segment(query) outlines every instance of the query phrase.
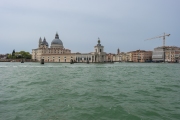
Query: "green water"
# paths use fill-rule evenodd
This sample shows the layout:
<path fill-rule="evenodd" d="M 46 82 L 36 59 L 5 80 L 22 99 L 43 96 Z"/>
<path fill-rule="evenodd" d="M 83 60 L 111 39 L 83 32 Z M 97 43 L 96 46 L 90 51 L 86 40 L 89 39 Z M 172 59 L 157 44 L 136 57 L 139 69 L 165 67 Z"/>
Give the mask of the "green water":
<path fill-rule="evenodd" d="M 103 64 L 82 64 L 48 63 L 42 65 L 38 63 L 0 63 L 0 120 L 156 120 L 180 120 L 180 64 L 146 63 L 125 63 Z"/>

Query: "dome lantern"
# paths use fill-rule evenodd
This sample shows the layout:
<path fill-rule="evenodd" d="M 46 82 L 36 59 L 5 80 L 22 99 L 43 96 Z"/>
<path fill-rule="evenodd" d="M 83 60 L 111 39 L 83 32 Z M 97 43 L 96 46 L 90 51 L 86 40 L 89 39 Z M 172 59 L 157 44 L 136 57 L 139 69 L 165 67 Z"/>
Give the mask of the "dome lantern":
<path fill-rule="evenodd" d="M 58 33 L 56 33 L 55 38 L 55 39 L 59 39 L 59 37 Z"/>

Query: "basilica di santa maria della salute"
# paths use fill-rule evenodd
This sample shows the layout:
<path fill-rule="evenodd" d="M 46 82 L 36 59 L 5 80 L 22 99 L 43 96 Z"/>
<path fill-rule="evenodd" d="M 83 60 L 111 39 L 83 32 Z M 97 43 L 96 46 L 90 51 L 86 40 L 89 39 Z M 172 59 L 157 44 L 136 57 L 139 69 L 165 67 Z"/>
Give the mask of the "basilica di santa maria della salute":
<path fill-rule="evenodd" d="M 49 45 L 45 38 L 42 41 L 41 37 L 39 40 L 39 44 L 37 49 L 32 49 L 32 59 L 36 61 L 41 61 L 41 59 L 44 59 L 44 62 L 78 62 L 105 62 L 106 60 L 106 53 L 104 51 L 104 45 L 103 47 L 100 43 L 100 39 L 98 37 L 98 43 L 95 47 L 94 45 L 94 52 L 86 53 L 71 53 L 71 50 L 67 49 L 64 48 L 63 43 L 59 38 L 58 32 L 57 34 L 56 32 L 55 39 L 52 40 L 50 48 Z"/>

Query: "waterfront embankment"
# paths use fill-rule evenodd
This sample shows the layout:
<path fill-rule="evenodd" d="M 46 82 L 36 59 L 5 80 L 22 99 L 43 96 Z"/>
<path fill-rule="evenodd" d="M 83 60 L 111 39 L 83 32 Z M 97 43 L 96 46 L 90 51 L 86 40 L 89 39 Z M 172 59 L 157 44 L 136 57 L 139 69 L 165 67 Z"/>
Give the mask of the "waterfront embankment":
<path fill-rule="evenodd" d="M 21 62 L 23 60 L 21 59 L 0 59 L 0 62 Z M 34 62 L 34 60 L 30 59 L 23 59 L 24 62 Z"/>

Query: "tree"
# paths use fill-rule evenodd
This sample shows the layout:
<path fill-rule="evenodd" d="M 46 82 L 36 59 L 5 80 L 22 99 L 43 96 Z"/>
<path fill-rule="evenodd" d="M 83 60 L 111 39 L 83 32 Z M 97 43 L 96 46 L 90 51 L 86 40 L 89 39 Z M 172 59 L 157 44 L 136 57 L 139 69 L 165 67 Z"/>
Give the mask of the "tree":
<path fill-rule="evenodd" d="M 31 59 L 31 54 L 29 52 L 21 51 L 20 52 L 16 52 L 16 54 L 15 52 L 16 58 L 20 58 Z"/>
<path fill-rule="evenodd" d="M 17 52 L 16 53 L 14 49 L 11 55 L 10 53 L 7 57 L 9 59 L 23 59 L 21 58 L 27 59 L 31 59 L 31 54 L 28 52 L 23 51 Z"/>
<path fill-rule="evenodd" d="M 12 55 L 10 54 L 8 54 L 7 59 L 11 59 L 12 57 Z"/>

